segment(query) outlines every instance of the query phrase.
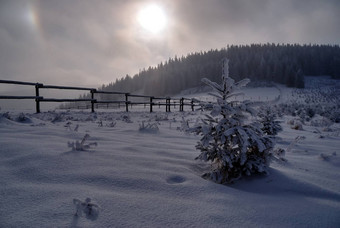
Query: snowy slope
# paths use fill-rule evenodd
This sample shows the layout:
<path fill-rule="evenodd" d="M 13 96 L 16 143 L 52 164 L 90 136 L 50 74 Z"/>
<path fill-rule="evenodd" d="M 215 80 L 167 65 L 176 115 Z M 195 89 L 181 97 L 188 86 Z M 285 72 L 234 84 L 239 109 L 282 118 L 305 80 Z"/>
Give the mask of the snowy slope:
<path fill-rule="evenodd" d="M 58 121 L 51 122 L 57 114 L 51 112 L 47 113 L 27 115 L 26 122 L 16 121 L 14 113 L 11 120 L 4 118 L 0 119 L 1 166 L 1 194 L 0 221 L 1 227 L 67 227 L 71 226 L 86 227 L 214 227 L 222 226 L 239 227 L 338 227 L 340 223 L 340 182 L 339 135 L 325 134 L 325 138 L 319 138 L 320 133 L 313 133 L 314 128 L 306 126 L 304 131 L 292 130 L 284 123 L 284 131 L 280 133 L 279 147 L 287 148 L 297 135 L 307 138 L 296 144 L 286 156 L 287 162 L 272 162 L 271 175 L 245 179 L 231 186 L 224 186 L 213 183 L 199 177 L 208 166 L 193 159 L 199 154 L 194 148 L 197 137 L 179 131 L 183 114 L 175 112 L 167 116 L 163 113 L 152 114 L 137 112 L 128 114 L 131 121 L 126 121 L 126 113 L 101 113 L 93 114 L 82 112 L 63 113 Z M 99 217 L 74 216 L 76 208 L 73 202 L 75 198 L 83 201 L 88 197 L 100 206 Z M 82 139 L 86 133 L 90 135 L 88 143 L 97 142 L 97 145 L 86 151 L 72 151 L 66 143 Z M 145 132 L 138 129 L 142 121 L 154 123 L 157 117 L 159 132 Z M 196 113 L 186 113 L 184 118 L 192 124 L 196 118 Z M 324 159 L 320 157 L 321 152 L 329 157 Z M 113 122 L 117 124 L 113 127 L 107 126 Z"/>
<path fill-rule="evenodd" d="M 326 125 L 304 122 L 302 130 L 293 130 L 289 122 L 297 117 L 283 115 L 280 119 L 284 130 L 278 134 L 277 146 L 286 149 L 285 161 L 272 161 L 270 175 L 245 178 L 229 186 L 219 185 L 201 178 L 201 174 L 210 166 L 194 159 L 200 153 L 194 149 L 199 137 L 181 131 L 183 117 L 192 127 L 201 112 L 174 112 L 167 114 L 163 112 L 150 113 L 143 111 L 135 111 L 130 113 L 105 111 L 94 113 L 74 111 L 67 112 L 57 111 L 36 114 L 19 115 L 16 111 L 0 115 L 0 227 L 340 227 L 340 125 L 335 123 Z M 90 197 L 91 202 L 99 206 L 99 213 L 90 215 L 85 213 L 75 214 L 77 210 L 74 200 L 84 201 Z M 83 145 L 97 143 L 86 150 L 72 150 L 70 143 L 80 142 L 86 134 L 90 135 Z M 153 124 L 151 129 L 139 130 L 143 122 L 145 127 L 149 123 Z M 280 93 L 272 88 L 267 92 L 275 97 Z M 313 120 L 324 120 L 320 116 L 316 115 Z M 305 138 L 293 143 L 297 136 Z M 259 95 L 254 92 L 254 100 Z M 264 96 L 263 90 L 257 90 Z M 204 99 L 203 94 L 197 96 Z"/>

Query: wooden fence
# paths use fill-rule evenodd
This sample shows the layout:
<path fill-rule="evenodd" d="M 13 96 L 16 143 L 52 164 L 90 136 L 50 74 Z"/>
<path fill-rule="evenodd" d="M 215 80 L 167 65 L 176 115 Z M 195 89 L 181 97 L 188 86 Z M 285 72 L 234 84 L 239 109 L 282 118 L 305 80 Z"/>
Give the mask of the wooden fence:
<path fill-rule="evenodd" d="M 17 81 L 5 80 L 0 80 L 1 85 L 2 84 L 30 85 L 35 87 L 35 96 L 12 96 L 0 95 L 0 99 L 34 99 L 36 106 L 36 112 L 40 114 L 40 103 L 43 102 L 91 102 L 91 112 L 95 112 L 95 104 L 104 104 L 121 104 L 125 105 L 126 112 L 130 111 L 129 110 L 129 106 L 136 105 L 149 105 L 150 112 L 153 112 L 153 106 L 166 106 L 166 112 L 170 112 L 173 105 L 175 108 L 177 103 L 179 106 L 179 111 L 184 111 L 184 106 L 190 106 L 192 111 L 194 111 L 194 107 L 199 105 L 199 101 L 195 99 L 182 98 L 160 97 L 149 96 L 132 94 L 130 93 L 117 92 L 103 91 L 99 91 L 95 88 L 73 87 L 65 86 L 45 85 L 41 83 L 37 83 Z M 91 95 L 91 99 L 64 99 L 46 98 L 42 97 L 39 93 L 40 89 L 50 89 L 73 90 L 80 90 L 89 91 Z M 111 100 L 98 100 L 94 98 L 94 94 L 102 94 L 121 95 L 125 95 L 125 100 L 121 101 Z M 133 97 L 142 98 L 149 98 L 149 102 L 135 102 L 128 99 Z M 157 100 L 161 102 L 156 103 Z M 171 105 L 171 100 L 173 102 Z"/>

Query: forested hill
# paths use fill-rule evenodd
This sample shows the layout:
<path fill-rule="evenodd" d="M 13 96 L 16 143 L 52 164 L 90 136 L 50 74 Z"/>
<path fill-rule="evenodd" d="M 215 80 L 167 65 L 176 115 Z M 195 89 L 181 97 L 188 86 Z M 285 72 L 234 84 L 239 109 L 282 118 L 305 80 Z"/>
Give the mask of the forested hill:
<path fill-rule="evenodd" d="M 233 45 L 220 50 L 211 50 L 206 52 L 192 53 L 185 56 L 172 58 L 156 67 L 151 67 L 142 70 L 137 74 L 132 77 L 128 75 L 125 77 L 107 85 L 103 85 L 100 89 L 106 91 L 137 92 L 141 94 L 157 96 L 170 95 L 176 94 L 185 89 L 202 85 L 201 80 L 204 76 L 218 83 L 221 79 L 221 60 L 226 57 L 230 59 L 229 64 L 230 76 L 237 80 L 245 78 L 249 78 L 253 81 L 271 81 L 284 84 L 290 87 L 304 88 L 304 75 L 330 75 L 334 78 L 340 79 L 340 49 L 338 45 L 333 46 L 329 45 L 298 45 L 254 44 L 251 45 Z"/>

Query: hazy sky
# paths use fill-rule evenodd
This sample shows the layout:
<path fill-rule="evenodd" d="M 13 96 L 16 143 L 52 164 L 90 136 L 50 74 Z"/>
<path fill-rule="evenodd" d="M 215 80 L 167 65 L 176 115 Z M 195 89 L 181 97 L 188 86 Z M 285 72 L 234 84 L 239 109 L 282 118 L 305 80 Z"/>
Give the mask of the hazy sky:
<path fill-rule="evenodd" d="M 29 81 L 50 84 L 99 87 L 127 74 L 133 75 L 141 69 L 156 65 L 170 57 L 185 55 L 191 52 L 225 47 L 228 44 L 273 43 L 294 43 L 339 44 L 340 38 L 340 0 L 166 0 L 160 1 L 124 0 L 0 0 L 0 79 Z M 166 25 L 161 32 L 156 34 L 146 31 L 137 21 L 138 12 L 151 4 L 156 4 L 163 9 L 166 19 Z"/>

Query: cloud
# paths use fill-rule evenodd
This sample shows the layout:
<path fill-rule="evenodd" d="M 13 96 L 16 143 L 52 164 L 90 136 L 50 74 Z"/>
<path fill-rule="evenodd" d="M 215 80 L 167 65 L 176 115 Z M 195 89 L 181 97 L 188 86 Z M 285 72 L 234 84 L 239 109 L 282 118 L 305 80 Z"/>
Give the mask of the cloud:
<path fill-rule="evenodd" d="M 165 0 L 161 1 L 121 0 L 102 0 L 95 1 L 84 0 L 32 1 L 2 0 L 0 4 L 0 70 L 1 78 L 7 79 L 40 82 L 51 84 L 60 84 L 97 87 L 105 83 L 111 82 L 127 74 L 133 75 L 141 69 L 156 65 L 170 57 L 185 55 L 190 52 L 226 47 L 227 44 L 243 44 L 272 42 L 277 43 L 324 43 L 337 44 L 340 33 L 339 25 L 340 3 L 336 0 L 209 0 Z M 136 15 L 139 9 L 150 2 L 155 2 L 163 6 L 168 16 L 168 27 L 163 34 L 152 36 L 141 29 L 136 22 Z"/>
<path fill-rule="evenodd" d="M 296 1 L 292 0 L 239 0 L 235 1 L 213 0 L 210 1 L 199 0 L 195 1 L 185 1 L 177 10 L 179 26 L 182 42 L 195 43 L 195 46 L 199 46 L 203 48 L 214 47 L 229 44 L 238 44 L 261 43 L 271 42 L 278 43 L 326 43 L 337 44 L 340 33 L 338 25 L 340 21 L 339 16 L 339 1 L 321 1 L 313 0 L 309 1 L 303 0 Z"/>

